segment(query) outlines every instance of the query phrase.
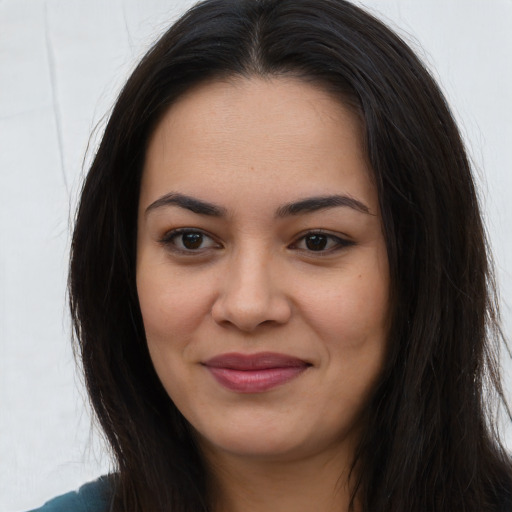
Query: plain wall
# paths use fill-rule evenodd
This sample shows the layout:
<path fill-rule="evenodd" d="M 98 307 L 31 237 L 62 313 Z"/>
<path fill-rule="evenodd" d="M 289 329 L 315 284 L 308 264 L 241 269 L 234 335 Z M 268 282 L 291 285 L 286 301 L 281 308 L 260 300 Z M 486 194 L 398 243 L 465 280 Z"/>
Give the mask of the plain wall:
<path fill-rule="evenodd" d="M 76 375 L 70 341 L 70 325 L 66 301 L 66 278 L 71 221 L 83 173 L 82 166 L 91 133 L 96 131 L 90 142 L 93 154 L 106 115 L 129 72 L 154 39 L 192 2 L 165 0 L 0 0 L 0 511 L 15 511 L 31 508 L 109 470 L 109 458 L 97 433 L 92 429 L 81 378 Z M 477 170 L 487 225 L 496 257 L 498 280 L 504 301 L 502 309 L 506 336 L 512 338 L 512 202 L 509 195 L 512 188 L 512 0 L 368 0 L 359 2 L 384 19 L 417 49 L 439 80 L 458 119 Z M 508 376 L 512 371 L 509 355 L 502 356 Z M 512 436 L 507 433 L 507 444 L 512 447 Z"/>

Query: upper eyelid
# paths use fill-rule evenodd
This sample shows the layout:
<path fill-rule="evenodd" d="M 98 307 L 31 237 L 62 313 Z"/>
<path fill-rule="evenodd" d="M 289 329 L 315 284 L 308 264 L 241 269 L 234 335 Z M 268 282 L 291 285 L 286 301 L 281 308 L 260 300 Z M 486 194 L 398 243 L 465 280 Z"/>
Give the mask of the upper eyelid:
<path fill-rule="evenodd" d="M 318 234 L 340 240 L 344 242 L 350 243 L 354 243 L 351 237 L 345 233 L 333 232 L 329 230 L 318 228 L 320 229 L 309 229 L 295 236 L 295 240 L 297 241 L 301 240 L 309 235 L 313 235 Z"/>
<path fill-rule="evenodd" d="M 200 228 L 185 227 L 183 228 L 178 228 L 167 230 L 159 239 L 160 242 L 165 242 L 171 240 L 175 236 L 185 233 L 199 233 L 217 242 L 217 237 L 205 230 Z"/>

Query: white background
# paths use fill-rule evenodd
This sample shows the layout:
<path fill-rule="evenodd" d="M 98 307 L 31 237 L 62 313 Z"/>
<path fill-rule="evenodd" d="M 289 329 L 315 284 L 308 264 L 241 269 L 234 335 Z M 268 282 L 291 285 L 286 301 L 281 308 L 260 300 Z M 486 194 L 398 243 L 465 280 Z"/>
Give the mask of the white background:
<path fill-rule="evenodd" d="M 57 494 L 71 489 L 109 470 L 109 460 L 96 432 L 92 430 L 82 383 L 76 372 L 70 345 L 70 331 L 65 292 L 70 226 L 77 194 L 88 161 L 83 164 L 90 133 L 93 151 L 111 105 L 131 69 L 152 42 L 192 2 L 165 0 L 0 0 L 0 511 L 26 510 Z M 459 121 L 479 177 L 486 220 L 496 257 L 506 335 L 510 340 L 512 331 L 512 163 L 512 0 L 367 0 L 360 2 L 396 29 L 422 56 L 441 83 Z M 512 373 L 510 356 L 502 356 L 508 374 Z M 506 442 L 512 447 L 512 436 L 509 431 Z"/>

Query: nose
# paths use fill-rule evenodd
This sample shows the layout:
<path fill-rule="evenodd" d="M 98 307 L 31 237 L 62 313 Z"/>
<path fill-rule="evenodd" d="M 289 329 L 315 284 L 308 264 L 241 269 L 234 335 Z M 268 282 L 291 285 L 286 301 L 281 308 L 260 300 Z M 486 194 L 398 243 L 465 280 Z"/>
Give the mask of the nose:
<path fill-rule="evenodd" d="M 230 261 L 228 270 L 223 277 L 219 292 L 212 308 L 212 317 L 218 324 L 226 326 L 233 326 L 244 332 L 251 332 L 263 325 L 276 325 L 285 324 L 290 319 L 292 308 L 284 289 L 282 276 L 278 276 L 278 271 L 275 267 L 275 259 L 271 255 L 265 256 L 253 254 L 245 256 L 241 253 Z"/>

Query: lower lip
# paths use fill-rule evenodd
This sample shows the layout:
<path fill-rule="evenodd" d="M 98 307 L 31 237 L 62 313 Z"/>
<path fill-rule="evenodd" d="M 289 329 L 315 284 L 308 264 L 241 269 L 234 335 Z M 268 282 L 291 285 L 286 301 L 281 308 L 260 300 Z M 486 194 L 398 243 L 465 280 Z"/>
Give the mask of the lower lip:
<path fill-rule="evenodd" d="M 260 393 L 270 390 L 287 382 L 298 376 L 307 369 L 307 366 L 294 366 L 292 367 L 285 367 L 264 369 L 252 370 L 238 370 L 225 368 L 211 367 L 207 367 L 217 381 L 229 390 L 241 393 Z"/>

